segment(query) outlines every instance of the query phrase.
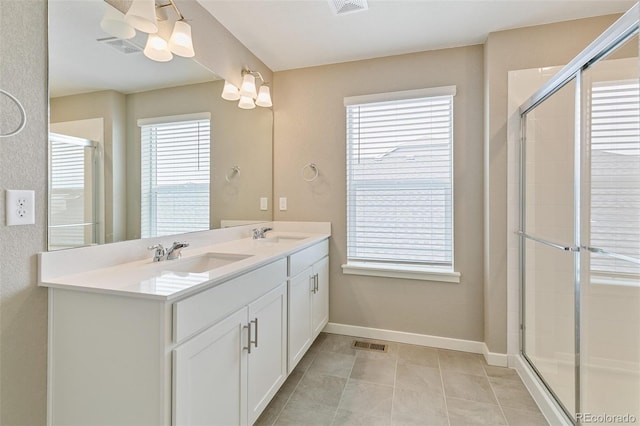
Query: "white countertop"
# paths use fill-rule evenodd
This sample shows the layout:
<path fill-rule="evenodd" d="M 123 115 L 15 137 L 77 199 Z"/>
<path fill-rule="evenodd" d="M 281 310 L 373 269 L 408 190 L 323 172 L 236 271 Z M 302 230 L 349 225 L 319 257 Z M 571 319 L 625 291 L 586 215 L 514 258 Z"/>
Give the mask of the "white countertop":
<path fill-rule="evenodd" d="M 218 284 L 303 249 L 330 237 L 330 232 L 304 232 L 285 231 L 286 227 L 276 227 L 276 231 L 266 234 L 283 238 L 276 242 L 255 240 L 250 237 L 239 238 L 210 244 L 202 243 L 183 249 L 181 259 L 153 262 L 150 254 L 144 253 L 147 258 L 128 262 L 103 260 L 100 267 L 73 272 L 73 267 L 60 267 L 59 262 L 74 262 L 73 250 L 78 250 L 76 263 L 91 256 L 91 248 L 98 255 L 105 255 L 105 249 L 101 246 L 40 254 L 39 285 L 44 287 L 96 292 L 164 300 L 180 298 Z M 190 272 L 190 267 L 201 256 L 211 254 L 222 259 L 223 265 L 207 271 Z M 109 250 L 117 254 L 117 244 L 132 244 L 129 242 L 111 244 Z M 189 233 L 176 239 L 189 241 Z M 289 237 L 297 239 L 283 239 Z"/>

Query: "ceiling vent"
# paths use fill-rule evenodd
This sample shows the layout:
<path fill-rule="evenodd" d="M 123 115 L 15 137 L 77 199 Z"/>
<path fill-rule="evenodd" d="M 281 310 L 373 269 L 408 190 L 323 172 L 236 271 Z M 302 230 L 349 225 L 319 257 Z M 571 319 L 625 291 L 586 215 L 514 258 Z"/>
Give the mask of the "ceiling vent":
<path fill-rule="evenodd" d="M 346 14 L 361 11 L 367 10 L 368 8 L 367 0 L 329 0 L 330 5 L 335 14 L 338 15 Z"/>
<path fill-rule="evenodd" d="M 140 47 L 133 43 L 127 40 L 121 39 L 114 37 L 103 38 L 97 39 L 98 42 L 109 46 L 123 54 L 130 54 L 139 53 L 143 51 Z"/>

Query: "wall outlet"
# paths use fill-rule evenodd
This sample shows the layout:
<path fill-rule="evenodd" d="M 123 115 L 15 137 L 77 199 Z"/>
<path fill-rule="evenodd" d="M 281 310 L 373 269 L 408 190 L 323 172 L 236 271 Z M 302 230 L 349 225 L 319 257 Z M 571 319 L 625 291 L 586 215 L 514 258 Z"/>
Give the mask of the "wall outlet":
<path fill-rule="evenodd" d="M 287 198 L 285 197 L 280 197 L 279 200 L 279 210 L 282 211 L 286 211 L 287 209 Z"/>
<path fill-rule="evenodd" d="M 6 225 L 9 226 L 35 224 L 35 192 L 31 190 L 6 190 L 6 198 L 5 202 L 6 210 Z"/>
<path fill-rule="evenodd" d="M 261 197 L 260 200 L 260 210 L 264 211 L 268 210 L 268 201 L 267 197 Z"/>

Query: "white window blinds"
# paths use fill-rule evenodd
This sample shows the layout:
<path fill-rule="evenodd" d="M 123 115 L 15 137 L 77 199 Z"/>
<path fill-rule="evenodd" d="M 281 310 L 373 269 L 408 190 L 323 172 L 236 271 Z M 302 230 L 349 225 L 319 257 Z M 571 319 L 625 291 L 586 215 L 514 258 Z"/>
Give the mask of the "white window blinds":
<path fill-rule="evenodd" d="M 599 255 L 591 255 L 591 271 L 609 274 L 640 274 L 640 264 L 631 261 L 640 258 L 640 99 L 638 80 L 624 81 L 593 83 L 591 97 L 591 208 L 590 246 L 608 252 L 614 256 Z"/>
<path fill-rule="evenodd" d="M 453 233 L 452 124 L 453 94 L 406 99 L 406 91 L 398 100 L 352 103 L 346 100 L 347 144 L 347 262 L 369 262 L 416 265 L 449 271 L 453 271 Z M 376 95 L 363 98 L 376 99 Z"/>
<path fill-rule="evenodd" d="M 141 124 L 141 153 L 142 157 L 141 186 L 141 229 L 142 237 L 153 237 L 209 229 L 210 193 L 210 119 L 195 119 L 191 120 L 145 124 Z"/>

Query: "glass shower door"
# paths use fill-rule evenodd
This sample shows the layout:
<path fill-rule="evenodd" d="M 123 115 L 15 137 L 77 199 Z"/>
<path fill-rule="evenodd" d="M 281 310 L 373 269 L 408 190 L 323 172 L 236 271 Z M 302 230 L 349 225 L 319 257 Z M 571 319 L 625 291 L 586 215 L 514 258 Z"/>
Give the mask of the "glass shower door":
<path fill-rule="evenodd" d="M 640 96 L 638 58 L 638 35 L 635 36 L 583 72 L 582 93 L 583 146 L 582 187 L 582 265 L 581 390 L 581 406 L 584 413 L 615 416 L 614 423 L 625 423 L 624 416 L 640 421 Z"/>
<path fill-rule="evenodd" d="M 576 413 L 576 376 L 577 356 L 575 334 L 576 327 L 575 290 L 577 277 L 576 262 L 576 195 L 574 182 L 575 168 L 575 115 L 576 81 L 572 80 L 525 115 L 525 136 L 522 147 L 522 180 L 521 193 L 523 198 L 522 221 L 522 263 L 523 297 L 522 350 L 525 357 L 539 376 L 563 407 L 567 414 L 574 418 Z"/>
<path fill-rule="evenodd" d="M 65 135 L 51 133 L 49 145 L 49 199 L 48 250 L 55 250 L 96 244 L 98 240 L 98 215 L 97 211 L 98 201 L 98 146 L 95 142 Z"/>

